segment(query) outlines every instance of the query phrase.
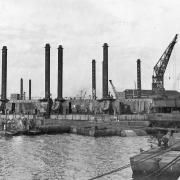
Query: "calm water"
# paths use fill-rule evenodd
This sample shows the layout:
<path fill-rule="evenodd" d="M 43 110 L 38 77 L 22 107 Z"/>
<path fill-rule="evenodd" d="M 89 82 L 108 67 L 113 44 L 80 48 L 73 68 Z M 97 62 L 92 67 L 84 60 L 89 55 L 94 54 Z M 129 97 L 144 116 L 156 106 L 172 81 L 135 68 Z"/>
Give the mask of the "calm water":
<path fill-rule="evenodd" d="M 87 137 L 70 134 L 66 134 L 62 135 L 46 135 L 30 137 L 24 136 L 19 136 L 11 138 L 0 138 L 0 179 L 15 180 L 36 180 L 40 179 L 44 180 L 47 179 L 54 180 L 58 179 L 67 180 L 87 180 L 90 178 L 125 165 L 129 163 L 129 157 L 139 153 L 139 148 L 148 149 L 149 145 L 146 137 L 115 137 L 99 138 Z M 132 179 L 132 174 L 131 167 L 122 171 L 100 178 L 99 180 L 105 179 L 120 180 L 127 180 Z"/>

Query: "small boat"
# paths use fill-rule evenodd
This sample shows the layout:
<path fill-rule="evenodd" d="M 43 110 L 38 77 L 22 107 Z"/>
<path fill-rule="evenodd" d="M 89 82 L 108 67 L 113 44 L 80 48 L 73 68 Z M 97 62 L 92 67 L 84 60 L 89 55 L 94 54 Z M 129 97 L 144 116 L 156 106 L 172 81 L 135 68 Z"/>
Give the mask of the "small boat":
<path fill-rule="evenodd" d="M 0 136 L 14 136 L 18 135 L 18 131 L 14 130 L 1 130 L 0 132 Z"/>
<path fill-rule="evenodd" d="M 28 131 L 27 135 L 37 135 L 41 134 L 41 131 L 38 129 L 32 129 Z"/>
<path fill-rule="evenodd" d="M 7 136 L 14 136 L 18 135 L 18 131 L 14 130 L 6 130 L 5 132 L 4 130 L 4 135 Z"/>

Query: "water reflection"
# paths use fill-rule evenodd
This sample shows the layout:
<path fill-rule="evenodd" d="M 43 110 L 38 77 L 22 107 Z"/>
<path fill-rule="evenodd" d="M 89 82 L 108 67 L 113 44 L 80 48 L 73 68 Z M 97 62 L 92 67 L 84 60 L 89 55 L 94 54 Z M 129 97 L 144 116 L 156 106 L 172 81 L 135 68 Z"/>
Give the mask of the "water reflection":
<path fill-rule="evenodd" d="M 1 145 L 0 148 L 0 171 L 1 177 L 8 180 L 15 179 L 25 179 L 29 180 L 36 179 L 43 179 L 81 180 L 85 180 L 107 172 L 120 167 L 129 163 L 129 158 L 139 153 L 139 149 L 142 148 L 145 150 L 149 148 L 149 144 L 147 141 L 147 137 L 130 137 L 126 138 L 118 137 L 113 137 L 99 138 L 87 137 L 69 134 L 65 134 L 63 135 L 46 135 L 29 137 L 27 136 L 19 136 L 8 139 L 2 138 L 0 140 Z M 132 172 L 130 168 L 124 170 L 104 177 L 100 179 L 127 180 L 132 178 Z M 140 180 L 135 177 L 134 180 Z"/>

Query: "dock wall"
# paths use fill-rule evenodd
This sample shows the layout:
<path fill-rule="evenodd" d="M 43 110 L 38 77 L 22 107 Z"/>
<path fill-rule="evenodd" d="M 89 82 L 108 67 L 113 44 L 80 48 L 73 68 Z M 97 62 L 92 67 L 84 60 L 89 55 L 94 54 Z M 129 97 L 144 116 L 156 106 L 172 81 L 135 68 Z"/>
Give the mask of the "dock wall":
<path fill-rule="evenodd" d="M 149 120 L 158 121 L 180 121 L 180 113 L 175 114 L 177 113 L 155 113 L 153 114 L 148 114 L 147 117 Z"/>
<path fill-rule="evenodd" d="M 70 133 L 82 135 L 98 137 L 105 136 L 132 136 L 138 135 L 136 136 L 146 135 L 145 131 L 144 129 L 149 126 L 149 120 L 148 122 L 145 115 L 133 115 L 135 116 L 129 115 L 116 116 L 110 115 L 90 115 L 74 114 L 70 114 L 68 115 L 51 115 L 49 119 L 45 119 L 44 117 L 40 117 L 31 115 L 0 115 L 0 120 L 7 119 L 14 119 L 21 120 L 22 118 L 33 119 L 35 122 L 35 126 L 37 130 L 38 128 L 42 134 L 46 133 L 50 134 L 55 133 Z"/>
<path fill-rule="evenodd" d="M 64 119 L 71 120 L 77 120 L 94 121 L 116 121 L 120 120 L 118 121 L 127 120 L 148 120 L 148 116 L 146 115 L 114 115 L 116 116 L 112 115 L 91 115 L 75 114 L 70 114 L 66 115 L 51 115 L 50 118 L 53 119 L 57 119 L 66 120 Z"/>
<path fill-rule="evenodd" d="M 65 115 L 50 115 L 50 119 L 68 120 L 74 120 L 91 121 L 105 121 L 103 122 L 116 121 L 132 120 L 136 121 L 141 120 L 149 120 L 148 118 L 149 116 L 145 114 L 143 115 L 110 115 L 94 115 L 74 114 L 69 114 Z M 19 118 L 24 117 L 29 119 L 40 118 L 40 117 L 33 115 L 27 115 L 11 114 L 9 115 L 0 115 L 0 119 L 2 119 L 9 118 L 7 119 Z"/>
<path fill-rule="evenodd" d="M 118 115 L 96 114 L 97 115 L 91 114 L 75 114 L 57 115 L 50 115 L 50 119 L 68 120 L 72 120 L 91 121 L 101 121 L 105 122 L 118 121 L 152 121 L 150 120 L 157 121 L 180 121 L 180 114 L 176 114 L 170 113 L 172 114 L 162 113 L 158 113 L 154 114 L 141 114 L 123 115 Z M 25 115 L 11 114 L 9 115 L 0 115 L 0 119 L 4 119 L 6 118 L 10 119 L 17 118 L 21 118 L 22 116 L 29 119 L 39 118 L 41 118 L 35 115 Z"/>
<path fill-rule="evenodd" d="M 36 119 L 37 127 L 43 131 L 44 132 L 49 132 L 55 131 L 77 134 L 82 135 L 98 137 L 103 136 L 132 136 L 132 134 L 138 136 L 147 135 L 145 131 L 145 128 L 149 126 L 149 122 L 147 121 L 112 121 L 107 122 L 99 121 L 95 122 L 95 121 L 75 120 L 68 119 L 64 120 L 56 119 Z"/>

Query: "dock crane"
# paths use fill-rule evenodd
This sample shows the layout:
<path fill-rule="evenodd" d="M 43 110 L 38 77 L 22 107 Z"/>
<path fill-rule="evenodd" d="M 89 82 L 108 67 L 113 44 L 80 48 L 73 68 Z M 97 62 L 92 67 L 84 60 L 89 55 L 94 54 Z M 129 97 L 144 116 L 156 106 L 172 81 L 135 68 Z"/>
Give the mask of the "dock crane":
<path fill-rule="evenodd" d="M 172 41 L 164 52 L 155 66 L 154 65 L 152 80 L 152 90 L 155 92 L 161 92 L 165 90 L 164 87 L 164 74 L 167 66 L 173 49 L 177 39 L 178 35 L 179 34 L 176 34 Z"/>
<path fill-rule="evenodd" d="M 115 98 L 118 99 L 119 99 L 119 97 L 118 92 L 117 92 L 115 87 L 112 82 L 112 80 L 109 80 L 110 83 L 112 87 L 113 91 L 115 95 Z"/>

